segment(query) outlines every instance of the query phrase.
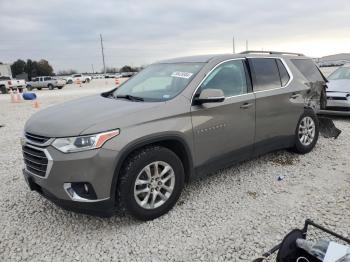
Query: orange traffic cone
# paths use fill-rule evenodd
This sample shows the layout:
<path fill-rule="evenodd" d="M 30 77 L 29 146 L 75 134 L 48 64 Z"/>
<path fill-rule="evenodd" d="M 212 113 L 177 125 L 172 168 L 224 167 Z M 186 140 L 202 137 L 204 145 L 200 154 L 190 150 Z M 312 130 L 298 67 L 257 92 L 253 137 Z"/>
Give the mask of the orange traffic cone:
<path fill-rule="evenodd" d="M 119 86 L 120 82 L 119 84 L 119 79 L 117 77 L 115 80 L 115 85 L 118 86 Z"/>
<path fill-rule="evenodd" d="M 81 83 L 80 79 L 77 79 L 76 83 L 80 86 L 78 87 L 81 87 Z"/>
<path fill-rule="evenodd" d="M 20 95 L 19 91 L 17 91 L 16 96 L 16 102 L 18 103 L 22 102 L 21 97 L 21 93 Z"/>
<path fill-rule="evenodd" d="M 11 88 L 9 92 L 10 93 L 11 99 L 11 103 L 15 103 L 15 95 L 12 90 Z"/>
<path fill-rule="evenodd" d="M 34 109 L 35 108 L 39 108 L 40 106 L 38 101 L 36 99 L 33 104 Z"/>

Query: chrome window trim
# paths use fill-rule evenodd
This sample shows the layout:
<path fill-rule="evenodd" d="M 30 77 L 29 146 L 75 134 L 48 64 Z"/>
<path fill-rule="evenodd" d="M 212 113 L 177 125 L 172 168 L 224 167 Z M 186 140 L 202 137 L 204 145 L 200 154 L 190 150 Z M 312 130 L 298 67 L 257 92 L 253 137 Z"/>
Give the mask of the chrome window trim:
<path fill-rule="evenodd" d="M 26 172 L 36 177 L 43 179 L 47 179 L 48 176 L 52 168 L 53 164 L 53 160 L 47 149 L 37 147 L 27 143 L 26 143 L 22 146 L 27 146 L 34 149 L 44 152 L 48 160 L 47 168 L 46 171 L 45 176 L 40 176 L 31 172 L 26 168 L 26 163 L 24 168 Z"/>
<path fill-rule="evenodd" d="M 268 56 L 270 57 L 247 57 L 247 59 L 279 59 L 282 63 L 286 69 L 288 74 L 289 74 L 290 79 L 289 80 L 285 85 L 280 87 L 263 90 L 258 91 L 254 91 L 254 86 L 252 83 L 253 88 L 253 92 L 254 94 L 264 92 L 270 91 L 287 88 L 290 84 L 293 81 L 294 77 L 289 67 L 284 60 L 284 58 L 278 57 Z"/>
<path fill-rule="evenodd" d="M 265 58 L 272 59 L 279 59 L 282 63 L 286 70 L 290 78 L 288 82 L 283 86 L 266 90 L 254 91 L 254 86 L 252 82 L 252 86 L 253 90 L 252 92 L 248 92 L 244 94 L 237 95 L 226 97 L 225 96 L 225 100 L 227 99 L 231 99 L 231 98 L 243 96 L 253 94 L 265 92 L 281 89 L 287 88 L 293 80 L 294 78 L 292 72 L 287 64 L 284 59 L 285 58 L 273 56 L 264 56 L 260 57 L 248 56 L 249 57 L 241 58 L 237 58 L 229 59 L 222 61 L 214 66 L 205 76 L 198 85 L 192 95 L 191 99 L 191 103 L 192 105 L 193 101 L 195 95 L 199 88 L 202 84 L 213 71 L 219 66 L 224 63 L 231 61 L 251 59 L 267 59 Z"/>
<path fill-rule="evenodd" d="M 204 77 L 201 81 L 197 86 L 195 90 L 192 95 L 191 99 L 191 103 L 193 103 L 193 100 L 195 95 L 197 91 L 200 87 L 202 84 L 213 71 L 219 66 L 224 63 L 231 61 L 242 60 L 243 60 L 244 62 L 245 58 L 232 58 L 234 59 L 229 59 L 222 61 L 214 66 Z M 252 92 L 247 93 L 238 95 L 237 95 L 225 97 L 225 100 L 235 97 L 247 95 L 252 94 Z M 247 86 L 248 88 L 248 85 Z"/>

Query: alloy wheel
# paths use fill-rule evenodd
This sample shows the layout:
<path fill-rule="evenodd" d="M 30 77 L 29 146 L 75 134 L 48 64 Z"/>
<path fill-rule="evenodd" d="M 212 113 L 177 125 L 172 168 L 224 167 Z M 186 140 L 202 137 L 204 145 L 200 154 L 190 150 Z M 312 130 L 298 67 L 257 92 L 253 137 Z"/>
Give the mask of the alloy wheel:
<path fill-rule="evenodd" d="M 309 146 L 313 142 L 315 135 L 315 129 L 316 129 L 314 120 L 310 117 L 309 116 L 305 116 L 300 122 L 298 132 L 298 136 L 299 140 L 303 146 Z"/>
<path fill-rule="evenodd" d="M 161 161 L 157 161 L 151 163 L 144 167 L 138 175 L 135 182 L 134 189 L 134 196 L 136 201 L 140 207 L 147 209 L 155 209 L 159 207 L 165 203 L 169 199 L 173 192 L 175 184 L 175 174 L 173 169 L 168 163 Z"/>

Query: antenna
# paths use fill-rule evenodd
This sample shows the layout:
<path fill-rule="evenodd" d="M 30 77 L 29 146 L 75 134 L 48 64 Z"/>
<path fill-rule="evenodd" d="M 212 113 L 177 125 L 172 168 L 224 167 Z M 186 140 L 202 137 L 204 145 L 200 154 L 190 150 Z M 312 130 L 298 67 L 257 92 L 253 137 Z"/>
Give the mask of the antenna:
<path fill-rule="evenodd" d="M 101 46 L 102 55 L 103 63 L 103 69 L 105 75 L 106 73 L 106 68 L 105 63 L 104 50 L 103 43 L 102 34 L 100 34 Z"/>

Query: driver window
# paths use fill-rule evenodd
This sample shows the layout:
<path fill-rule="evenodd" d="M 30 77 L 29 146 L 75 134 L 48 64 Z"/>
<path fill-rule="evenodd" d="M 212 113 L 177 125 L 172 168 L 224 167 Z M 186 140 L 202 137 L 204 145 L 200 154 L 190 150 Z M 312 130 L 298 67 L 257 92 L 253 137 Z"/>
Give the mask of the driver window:
<path fill-rule="evenodd" d="M 221 89 L 224 93 L 226 97 L 234 96 L 243 94 L 247 93 L 247 85 L 244 65 L 242 60 L 232 60 L 234 61 L 229 61 L 222 64 L 213 70 L 209 76 L 205 80 L 202 84 L 200 90 L 208 89 Z"/>

